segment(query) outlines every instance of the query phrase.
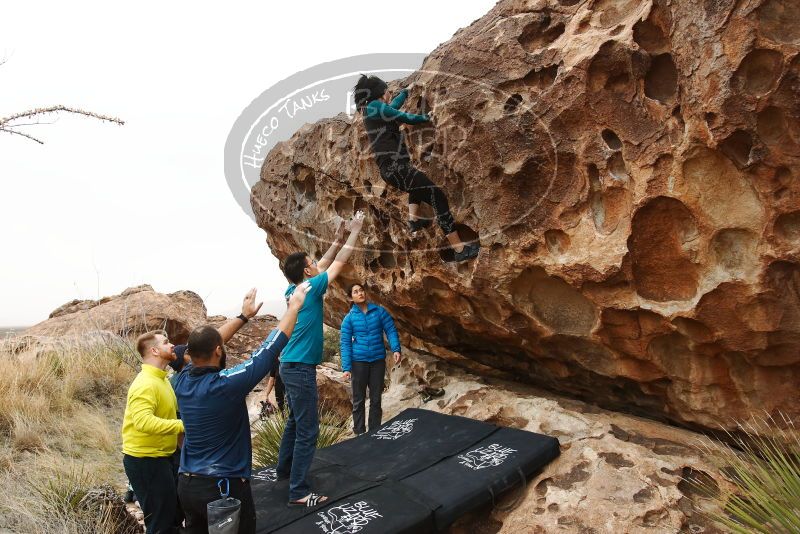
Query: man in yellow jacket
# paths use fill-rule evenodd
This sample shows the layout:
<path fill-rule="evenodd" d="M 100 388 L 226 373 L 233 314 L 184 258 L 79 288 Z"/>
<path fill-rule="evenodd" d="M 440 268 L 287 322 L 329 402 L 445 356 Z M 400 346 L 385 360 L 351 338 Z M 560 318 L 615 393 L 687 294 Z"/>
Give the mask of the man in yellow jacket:
<path fill-rule="evenodd" d="M 123 464 L 127 476 L 142 509 L 148 534 L 176 533 L 177 529 L 178 505 L 174 466 L 172 457 L 177 447 L 179 434 L 184 432 L 183 422 L 177 418 L 177 400 L 171 384 L 167 378 L 167 366 L 176 360 L 175 346 L 169 341 L 166 331 L 152 331 L 141 335 L 136 342 L 136 348 L 142 358 L 142 369 L 130 385 L 122 426 Z M 227 342 L 247 321 L 258 313 L 262 303 L 255 304 L 256 291 L 252 288 L 244 298 L 241 315 L 228 321 L 218 329 L 224 342 Z"/>
<path fill-rule="evenodd" d="M 129 388 L 122 429 L 123 447 L 123 463 L 126 474 L 142 508 L 148 533 L 174 533 L 177 507 L 176 491 L 171 458 L 177 446 L 178 435 L 185 430 L 182 421 L 176 418 L 177 402 L 173 389 L 167 378 L 167 365 L 176 358 L 173 345 L 169 341 L 165 331 L 152 331 L 141 335 L 136 342 L 138 352 L 142 357 L 142 369 Z"/>

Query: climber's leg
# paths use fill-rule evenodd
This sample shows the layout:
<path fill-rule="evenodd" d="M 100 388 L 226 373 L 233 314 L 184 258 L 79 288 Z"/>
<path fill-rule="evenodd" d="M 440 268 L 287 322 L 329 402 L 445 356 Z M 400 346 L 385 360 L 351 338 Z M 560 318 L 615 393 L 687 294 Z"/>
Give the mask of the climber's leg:
<path fill-rule="evenodd" d="M 406 192 L 408 191 L 405 184 L 402 180 L 403 176 L 398 170 L 397 160 L 389 159 L 378 160 L 379 171 L 381 176 L 386 183 L 402 191 Z"/>
<path fill-rule="evenodd" d="M 426 228 L 431 225 L 432 220 L 425 218 L 427 219 L 421 219 L 418 217 L 419 203 L 409 203 L 409 230 L 413 233 L 419 230 Z"/>
<path fill-rule="evenodd" d="M 454 252 L 453 260 L 459 262 L 468 260 L 477 257 L 479 250 L 479 245 L 478 241 L 465 244 L 455 229 L 455 222 L 450 211 L 448 201 L 442 189 L 437 186 L 423 173 L 412 167 L 412 186 L 409 196 L 409 202 L 417 200 L 429 203 L 436 213 L 437 221 L 445 234 Z"/>
<path fill-rule="evenodd" d="M 395 160 L 393 159 L 385 159 L 379 163 L 380 174 L 386 183 L 405 192 L 410 192 L 411 184 L 411 173 L 408 171 L 413 168 L 406 159 Z M 417 231 L 430 225 L 431 221 L 427 219 L 421 220 L 418 217 L 418 213 L 420 200 L 410 194 L 409 197 L 409 228 L 412 233 Z M 423 197 L 422 201 L 426 201 Z"/>
<path fill-rule="evenodd" d="M 455 222 L 449 208 L 449 204 L 445 195 L 441 188 L 435 185 L 424 173 L 413 167 L 409 166 L 408 169 L 409 177 L 408 181 L 409 185 L 409 204 L 425 202 L 432 206 L 439 225 L 445 235 L 449 235 L 455 233 Z M 459 238 L 456 244 L 451 240 L 451 244 L 458 252 L 463 246 Z"/>
<path fill-rule="evenodd" d="M 430 221 L 413 220 L 412 213 L 416 216 L 419 203 L 428 203 L 433 208 L 438 223 L 454 251 L 454 261 L 464 261 L 478 256 L 479 243 L 471 243 L 465 246 L 455 228 L 455 222 L 450 210 L 448 200 L 442 189 L 435 185 L 424 173 L 413 167 L 408 159 L 398 160 L 385 160 L 379 163 L 381 175 L 387 183 L 401 190 L 409 193 L 409 212 L 410 220 L 409 225 L 412 232 L 427 225 Z M 418 205 L 415 210 L 411 205 Z"/>

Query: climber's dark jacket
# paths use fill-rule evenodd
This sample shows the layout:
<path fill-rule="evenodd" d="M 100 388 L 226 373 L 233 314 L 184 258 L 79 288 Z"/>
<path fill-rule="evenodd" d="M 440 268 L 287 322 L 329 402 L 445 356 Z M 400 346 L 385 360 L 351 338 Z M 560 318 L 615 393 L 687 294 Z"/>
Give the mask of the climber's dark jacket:
<path fill-rule="evenodd" d="M 399 110 L 407 98 L 408 90 L 402 89 L 389 105 L 379 100 L 374 100 L 368 103 L 363 110 L 363 119 L 373 152 L 379 165 L 389 159 L 406 159 L 410 157 L 399 127 L 400 123 L 413 124 L 423 123 L 430 120 L 428 116 L 408 113 Z"/>

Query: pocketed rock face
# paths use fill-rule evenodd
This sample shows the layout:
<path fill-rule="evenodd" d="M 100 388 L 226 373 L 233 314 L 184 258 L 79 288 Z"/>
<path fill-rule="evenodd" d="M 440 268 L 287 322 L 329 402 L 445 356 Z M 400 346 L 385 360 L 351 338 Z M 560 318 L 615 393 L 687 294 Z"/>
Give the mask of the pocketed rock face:
<path fill-rule="evenodd" d="M 371 297 L 393 313 L 407 342 L 473 368 L 489 369 L 603 405 L 694 426 L 713 427 L 763 411 L 800 416 L 800 231 L 800 40 L 796 26 L 798 7 L 793 0 L 644 1 L 624 0 L 502 0 L 490 12 L 431 53 L 411 81 L 418 81 L 406 104 L 407 111 L 435 110 L 435 125 L 405 129 L 415 163 L 446 191 L 463 236 L 480 239 L 482 250 L 478 260 L 460 266 L 442 263 L 444 240 L 436 228 L 413 240 L 406 231 L 405 196 L 386 189 L 370 154 L 362 124 L 343 115 L 305 127 L 270 153 L 252 193 L 253 209 L 274 253 L 281 258 L 298 249 L 320 256 L 332 235 L 332 218 L 367 210 L 363 245 L 340 286 L 329 290 L 327 322 L 337 327 L 347 307 L 341 286 L 365 280 Z"/>

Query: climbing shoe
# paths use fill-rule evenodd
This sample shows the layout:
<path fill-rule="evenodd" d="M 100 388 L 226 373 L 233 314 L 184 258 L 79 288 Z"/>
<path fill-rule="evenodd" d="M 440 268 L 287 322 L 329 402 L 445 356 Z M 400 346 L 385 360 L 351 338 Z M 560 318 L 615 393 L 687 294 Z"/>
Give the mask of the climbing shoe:
<path fill-rule="evenodd" d="M 441 397 L 445 394 L 445 390 L 442 388 L 424 387 L 423 391 L 428 395 L 431 397 L 435 397 L 436 398 Z"/>
<path fill-rule="evenodd" d="M 454 252 L 453 261 L 457 262 L 461 262 L 469 260 L 474 258 L 478 256 L 480 248 L 478 243 L 468 243 L 470 244 L 465 244 L 461 252 Z"/>
<path fill-rule="evenodd" d="M 419 219 L 415 220 L 409 220 L 408 224 L 410 232 L 414 233 L 419 230 L 426 228 L 430 226 L 432 221 L 429 219 Z"/>

